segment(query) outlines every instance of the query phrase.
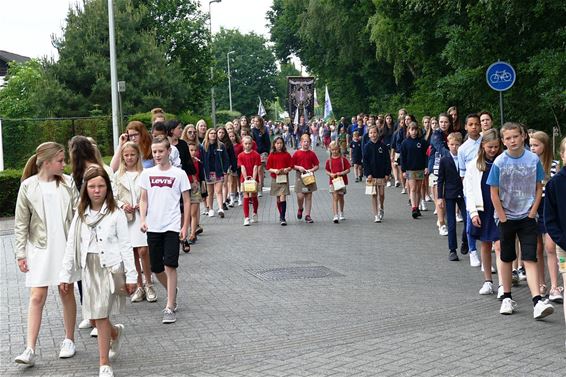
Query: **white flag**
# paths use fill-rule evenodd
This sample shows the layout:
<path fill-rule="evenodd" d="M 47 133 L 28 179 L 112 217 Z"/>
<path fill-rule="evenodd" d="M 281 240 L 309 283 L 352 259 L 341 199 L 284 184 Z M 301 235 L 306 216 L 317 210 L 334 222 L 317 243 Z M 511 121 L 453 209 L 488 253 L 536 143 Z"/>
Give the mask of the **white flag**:
<path fill-rule="evenodd" d="M 258 113 L 258 115 L 262 117 L 266 115 L 266 111 L 262 103 L 262 101 L 260 97 L 258 95 L 259 100 Z"/>
<path fill-rule="evenodd" d="M 300 108 L 296 107 L 295 115 L 294 118 L 294 122 L 293 122 L 296 126 L 299 122 L 299 109 Z"/>
<path fill-rule="evenodd" d="M 324 120 L 327 121 L 333 114 L 333 112 L 330 98 L 327 85 L 326 87 L 325 85 L 325 95 L 324 114 Z"/>

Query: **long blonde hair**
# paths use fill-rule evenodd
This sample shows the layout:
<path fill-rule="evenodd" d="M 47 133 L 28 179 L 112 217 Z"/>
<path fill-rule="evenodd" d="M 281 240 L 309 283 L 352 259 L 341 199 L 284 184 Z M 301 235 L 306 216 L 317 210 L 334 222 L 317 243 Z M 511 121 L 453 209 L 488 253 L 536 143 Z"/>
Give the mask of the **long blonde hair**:
<path fill-rule="evenodd" d="M 217 129 L 212 128 L 208 128 L 205 134 L 204 140 L 202 144 L 205 151 L 208 151 L 209 145 L 210 147 L 209 135 L 212 131 L 216 132 L 216 143 L 219 149 L 220 148 L 224 145 L 219 139 L 218 136 Z"/>
<path fill-rule="evenodd" d="M 45 142 L 36 147 L 36 153 L 29 158 L 26 164 L 22 173 L 21 182 L 28 178 L 34 175 L 38 174 L 42 167 L 44 162 L 49 161 L 53 159 L 61 152 L 65 151 L 63 146 L 55 142 Z M 63 176 L 55 176 L 56 183 L 57 185 L 63 180 Z"/>
<path fill-rule="evenodd" d="M 483 173 L 486 169 L 486 159 L 485 152 L 483 148 L 484 144 L 494 141 L 499 141 L 499 147 L 498 156 L 502 151 L 502 145 L 501 140 L 499 136 L 499 132 L 494 128 L 488 130 L 483 133 L 480 147 L 478 153 L 476 164 L 477 169 Z"/>
<path fill-rule="evenodd" d="M 141 151 L 139 144 L 129 141 L 122 146 L 120 156 L 120 164 L 118 172 L 118 176 L 121 176 L 125 174 L 127 169 L 124 157 L 123 156 L 124 151 L 128 148 L 134 149 L 137 155 L 137 161 L 135 166 L 135 170 L 139 173 L 143 170 Z"/>
<path fill-rule="evenodd" d="M 550 175 L 550 170 L 552 166 L 553 157 L 553 153 L 551 144 L 549 136 L 543 131 L 537 131 L 530 136 L 531 139 L 535 139 L 544 145 L 544 149 L 542 155 L 539 157 L 544 169 L 546 175 Z"/>

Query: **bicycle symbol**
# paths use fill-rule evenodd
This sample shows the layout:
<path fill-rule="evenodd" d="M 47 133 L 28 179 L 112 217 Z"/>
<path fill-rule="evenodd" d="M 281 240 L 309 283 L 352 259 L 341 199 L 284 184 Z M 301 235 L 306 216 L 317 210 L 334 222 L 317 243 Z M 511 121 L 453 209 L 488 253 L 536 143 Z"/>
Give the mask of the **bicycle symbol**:
<path fill-rule="evenodd" d="M 493 83 L 504 82 L 508 82 L 512 80 L 512 76 L 511 73 L 510 73 L 505 70 L 501 71 L 497 71 L 493 74 L 490 77 L 490 81 Z"/>

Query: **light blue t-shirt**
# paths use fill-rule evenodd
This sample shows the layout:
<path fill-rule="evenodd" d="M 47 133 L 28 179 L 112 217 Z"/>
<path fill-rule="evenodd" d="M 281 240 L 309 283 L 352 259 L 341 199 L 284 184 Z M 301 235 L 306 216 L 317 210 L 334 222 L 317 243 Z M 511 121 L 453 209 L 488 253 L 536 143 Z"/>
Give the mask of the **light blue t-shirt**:
<path fill-rule="evenodd" d="M 513 220 L 517 220 L 526 218 L 535 200 L 537 183 L 543 181 L 544 177 L 544 169 L 537 155 L 525 149 L 521 156 L 516 158 L 509 155 L 507 151 L 498 156 L 494 161 L 487 180 L 487 184 L 499 188 L 499 195 L 503 208 L 508 219 Z M 497 214 L 495 211 L 495 216 L 497 219 Z"/>
<path fill-rule="evenodd" d="M 458 151 L 458 162 L 460 177 L 464 178 L 466 170 L 466 165 L 471 161 L 478 155 L 478 151 L 480 147 L 482 139 L 481 134 L 480 137 L 476 140 L 469 138 L 461 145 Z"/>

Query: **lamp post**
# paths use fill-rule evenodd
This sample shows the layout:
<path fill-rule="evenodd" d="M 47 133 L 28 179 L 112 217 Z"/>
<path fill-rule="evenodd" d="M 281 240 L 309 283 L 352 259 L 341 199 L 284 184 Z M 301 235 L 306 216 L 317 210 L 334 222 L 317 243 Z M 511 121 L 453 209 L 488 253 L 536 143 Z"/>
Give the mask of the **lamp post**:
<path fill-rule="evenodd" d="M 213 81 L 214 73 L 214 68 L 212 64 L 210 69 L 211 85 L 212 83 L 211 90 L 211 116 L 213 125 L 211 126 L 215 127 L 216 125 L 215 102 L 214 87 Z M 209 3 L 209 20 L 210 42 L 210 48 L 212 53 L 212 27 L 211 8 L 211 4 L 215 3 L 219 3 L 222 1 L 220 0 L 210 0 Z"/>
<path fill-rule="evenodd" d="M 231 113 L 233 109 L 232 105 L 232 101 L 231 82 L 230 63 L 230 57 L 229 59 L 230 54 L 235 53 L 235 51 L 229 51 L 227 54 L 227 63 L 228 75 L 228 79 L 229 99 L 229 108 Z"/>
<path fill-rule="evenodd" d="M 110 63 L 111 85 L 112 120 L 113 130 L 113 143 L 114 147 L 118 147 L 118 137 L 119 133 L 118 124 L 118 113 L 119 109 L 118 98 L 118 91 L 117 68 L 116 59 L 115 38 L 114 23 L 113 2 L 112 0 L 108 0 L 109 33 L 109 41 Z"/>

